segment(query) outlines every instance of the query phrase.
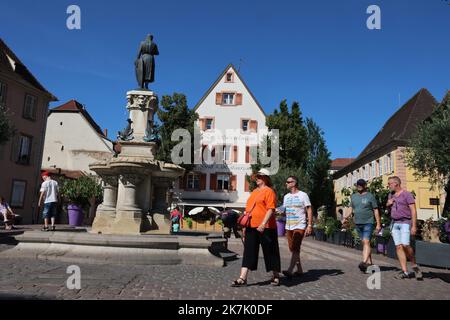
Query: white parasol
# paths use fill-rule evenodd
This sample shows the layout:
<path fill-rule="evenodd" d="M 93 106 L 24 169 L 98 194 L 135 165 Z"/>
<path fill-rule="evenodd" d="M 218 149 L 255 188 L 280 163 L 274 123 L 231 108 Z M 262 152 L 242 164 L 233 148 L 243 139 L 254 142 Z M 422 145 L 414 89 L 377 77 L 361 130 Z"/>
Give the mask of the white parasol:
<path fill-rule="evenodd" d="M 208 207 L 209 210 L 217 214 L 221 213 L 220 212 L 220 210 L 214 207 Z"/>
<path fill-rule="evenodd" d="M 197 207 L 189 211 L 188 215 L 195 215 L 203 211 L 204 209 L 204 207 Z"/>

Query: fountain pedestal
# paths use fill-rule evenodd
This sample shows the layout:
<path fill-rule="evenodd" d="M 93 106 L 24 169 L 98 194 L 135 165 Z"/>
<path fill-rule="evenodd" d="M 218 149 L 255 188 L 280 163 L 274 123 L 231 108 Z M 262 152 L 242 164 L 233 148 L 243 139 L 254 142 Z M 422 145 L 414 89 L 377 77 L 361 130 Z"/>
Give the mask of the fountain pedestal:
<path fill-rule="evenodd" d="M 121 151 L 117 157 L 112 157 L 107 161 L 90 164 L 90 169 L 97 173 L 103 180 L 104 196 L 104 203 L 98 207 L 92 230 L 93 233 L 114 234 L 138 234 L 154 230 L 168 234 L 170 230 L 170 222 L 168 218 L 167 208 L 169 204 L 166 198 L 167 191 L 171 186 L 173 181 L 184 173 L 184 169 L 176 165 L 155 160 L 158 145 L 156 141 L 152 141 L 153 118 L 158 106 L 158 98 L 153 92 L 145 90 L 134 90 L 127 93 L 128 102 L 127 106 L 130 116 L 130 129 L 126 135 L 119 135 L 124 141 L 120 141 Z M 155 195 L 155 205 L 153 208 L 152 195 Z"/>

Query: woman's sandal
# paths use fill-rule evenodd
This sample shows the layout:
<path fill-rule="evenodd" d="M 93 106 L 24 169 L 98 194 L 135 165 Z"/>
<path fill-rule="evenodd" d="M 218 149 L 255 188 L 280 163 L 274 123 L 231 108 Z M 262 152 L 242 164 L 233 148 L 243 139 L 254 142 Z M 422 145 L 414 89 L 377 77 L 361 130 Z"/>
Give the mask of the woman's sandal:
<path fill-rule="evenodd" d="M 247 286 L 247 280 L 240 277 L 240 278 L 236 279 L 238 280 L 233 281 L 232 286 L 233 287 L 243 287 Z"/>
<path fill-rule="evenodd" d="M 292 279 L 295 274 L 294 273 L 290 273 L 288 270 L 284 270 L 283 272 L 282 270 L 283 275 L 289 279 Z"/>
<path fill-rule="evenodd" d="M 278 277 L 272 277 L 271 281 L 271 285 L 275 286 L 279 286 L 280 284 L 280 278 Z"/>

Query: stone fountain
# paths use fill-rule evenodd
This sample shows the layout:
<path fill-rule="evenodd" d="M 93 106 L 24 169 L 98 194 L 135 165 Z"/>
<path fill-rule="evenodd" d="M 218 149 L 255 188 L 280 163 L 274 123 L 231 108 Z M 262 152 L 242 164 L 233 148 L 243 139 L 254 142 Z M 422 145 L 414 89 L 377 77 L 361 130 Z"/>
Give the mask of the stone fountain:
<path fill-rule="evenodd" d="M 129 113 L 128 126 L 117 135 L 121 148 L 120 154 L 106 161 L 91 164 L 90 168 L 101 177 L 104 190 L 104 202 L 98 207 L 92 229 L 92 233 L 113 234 L 137 234 L 154 231 L 162 233 L 170 233 L 170 222 L 166 212 L 170 199 L 169 191 L 173 181 L 184 173 L 184 169 L 176 165 L 156 160 L 155 155 L 158 149 L 159 136 L 154 128 L 154 116 L 158 108 L 158 96 L 153 92 L 147 89 L 148 83 L 153 81 L 154 75 L 154 60 L 153 55 L 158 53 L 156 46 L 149 38 L 141 44 L 136 65 L 136 74 L 138 82 L 141 88 L 127 92 L 127 109 Z"/>

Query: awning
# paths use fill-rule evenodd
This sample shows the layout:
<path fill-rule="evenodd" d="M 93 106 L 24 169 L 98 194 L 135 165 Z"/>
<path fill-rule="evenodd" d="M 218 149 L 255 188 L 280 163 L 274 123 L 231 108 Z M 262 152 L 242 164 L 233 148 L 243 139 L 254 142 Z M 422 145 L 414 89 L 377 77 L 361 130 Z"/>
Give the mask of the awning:
<path fill-rule="evenodd" d="M 211 200 L 184 200 L 176 204 L 182 206 L 188 206 L 201 207 L 199 206 L 208 207 L 214 207 L 222 209 L 223 207 L 230 208 L 246 208 L 246 203 L 232 202 L 217 201 Z"/>

